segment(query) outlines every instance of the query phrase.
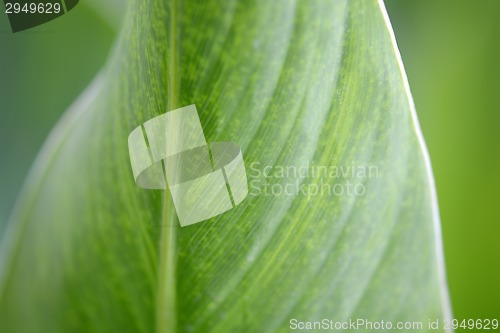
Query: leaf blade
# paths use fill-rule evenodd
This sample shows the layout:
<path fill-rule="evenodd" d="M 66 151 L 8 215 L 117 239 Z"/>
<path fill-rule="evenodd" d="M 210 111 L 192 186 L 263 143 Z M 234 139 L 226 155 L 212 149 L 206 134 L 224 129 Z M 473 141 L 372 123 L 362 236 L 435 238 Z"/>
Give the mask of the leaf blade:
<path fill-rule="evenodd" d="M 437 239 L 437 219 L 433 186 L 407 89 L 383 14 L 377 1 L 269 3 L 263 1 L 254 6 L 244 2 L 233 2 L 228 9 L 214 1 L 200 5 L 187 2 L 178 7 L 161 2 L 135 5 L 134 19 L 127 25 L 105 74 L 105 81 L 95 103 L 86 108 L 46 171 L 26 222 L 18 252 L 2 290 L 0 316 L 12 331 L 72 331 L 101 332 L 118 331 L 199 332 L 288 332 L 288 319 L 316 320 L 325 317 L 340 321 L 363 316 L 372 320 L 423 320 L 444 316 L 446 306 L 442 304 Z M 300 167 L 307 163 L 322 166 L 375 165 L 381 177 L 362 179 L 366 192 L 364 196 L 250 195 L 241 205 L 221 216 L 185 229 L 177 227 L 168 194 L 136 188 L 129 169 L 126 137 L 135 126 L 178 105 L 197 104 L 208 141 L 233 141 L 242 147 L 250 183 L 268 179 L 256 171 L 268 167 Z M 296 176 L 297 184 L 313 187 L 321 184 L 321 176 Z M 287 179 L 273 176 L 270 185 L 286 185 Z M 21 295 L 33 297 L 34 304 L 23 303 Z M 26 287 L 31 277 L 36 276 L 38 285 Z M 325 181 L 332 186 L 342 181 L 334 177 Z M 50 305 L 51 311 L 39 311 L 45 303 Z M 27 320 L 18 322 L 20 314 Z"/>

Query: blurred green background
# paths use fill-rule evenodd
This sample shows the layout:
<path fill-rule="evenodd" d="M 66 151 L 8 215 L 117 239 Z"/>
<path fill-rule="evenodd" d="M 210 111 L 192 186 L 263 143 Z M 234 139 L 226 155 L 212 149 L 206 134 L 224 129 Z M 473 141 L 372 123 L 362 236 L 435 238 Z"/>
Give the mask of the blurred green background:
<path fill-rule="evenodd" d="M 387 0 L 386 3 L 405 66 L 425 139 L 428 147 L 436 181 L 442 224 L 448 281 L 455 318 L 500 318 L 500 197 L 498 193 L 500 186 L 500 1 L 496 0 L 439 0 Z"/>
<path fill-rule="evenodd" d="M 441 214 L 448 280 L 455 318 L 500 318 L 500 201 L 497 192 L 500 184 L 500 0 L 440 0 L 385 0 L 388 9 L 411 86 L 423 132 L 429 149 L 436 180 Z M 64 111 L 86 86 L 104 63 L 114 40 L 124 5 L 116 0 L 105 2 L 88 0 L 59 19 L 31 30 L 15 34 L 10 32 L 6 15 L 0 15 L 0 235 L 4 234 L 6 223 L 24 179 L 50 130 Z"/>

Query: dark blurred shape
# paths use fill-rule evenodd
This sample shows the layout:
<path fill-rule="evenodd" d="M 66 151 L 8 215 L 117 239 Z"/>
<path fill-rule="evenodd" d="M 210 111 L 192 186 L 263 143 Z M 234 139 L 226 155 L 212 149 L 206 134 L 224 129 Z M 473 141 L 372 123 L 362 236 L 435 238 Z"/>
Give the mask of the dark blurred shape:
<path fill-rule="evenodd" d="M 75 7 L 78 4 L 79 0 L 64 0 L 66 5 L 66 10 L 68 11 Z"/>
<path fill-rule="evenodd" d="M 6 10 L 10 23 L 13 32 L 17 32 L 32 28 L 50 21 L 63 15 L 76 6 L 79 0 L 4 0 Z"/>

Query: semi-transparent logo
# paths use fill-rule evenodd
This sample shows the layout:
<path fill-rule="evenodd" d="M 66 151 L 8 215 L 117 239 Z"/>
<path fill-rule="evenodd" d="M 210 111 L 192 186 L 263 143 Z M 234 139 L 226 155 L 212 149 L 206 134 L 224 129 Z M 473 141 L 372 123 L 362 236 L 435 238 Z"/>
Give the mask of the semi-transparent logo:
<path fill-rule="evenodd" d="M 242 202 L 248 193 L 247 177 L 241 150 L 238 146 L 228 142 L 217 142 L 207 143 L 200 122 L 195 105 L 190 105 L 161 115 L 150 120 L 133 130 L 129 136 L 128 141 L 131 164 L 134 178 L 138 186 L 148 189 L 165 189 L 169 187 L 181 226 L 185 226 L 200 222 L 225 212 Z"/>

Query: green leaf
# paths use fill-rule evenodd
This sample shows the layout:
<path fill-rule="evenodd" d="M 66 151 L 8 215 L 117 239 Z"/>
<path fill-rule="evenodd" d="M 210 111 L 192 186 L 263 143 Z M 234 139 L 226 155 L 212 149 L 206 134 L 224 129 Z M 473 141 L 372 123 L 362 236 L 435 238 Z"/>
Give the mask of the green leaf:
<path fill-rule="evenodd" d="M 12 220 L 0 257 L 0 332 L 217 332 L 290 332 L 290 319 L 302 321 L 363 319 L 388 322 L 422 322 L 426 332 L 429 320 L 442 320 L 450 317 L 442 259 L 438 213 L 429 160 L 420 133 L 406 79 L 382 3 L 374 0 L 330 1 L 230 1 L 155 1 L 132 3 L 127 21 L 106 68 L 62 119 L 41 152 Z M 234 142 L 242 148 L 251 194 L 235 208 L 219 216 L 188 227 L 179 226 L 169 192 L 145 190 L 135 185 L 128 156 L 127 137 L 134 128 L 159 114 L 195 103 L 208 141 Z M 349 180 L 365 189 L 362 194 L 313 193 L 320 186 L 347 190 Z M 276 189 L 291 183 L 307 189 L 305 193 L 264 193 L 264 183 Z M 297 172 L 303 166 L 337 168 L 348 172 L 344 175 Z M 370 167 L 376 171 L 367 177 L 356 173 Z"/>

